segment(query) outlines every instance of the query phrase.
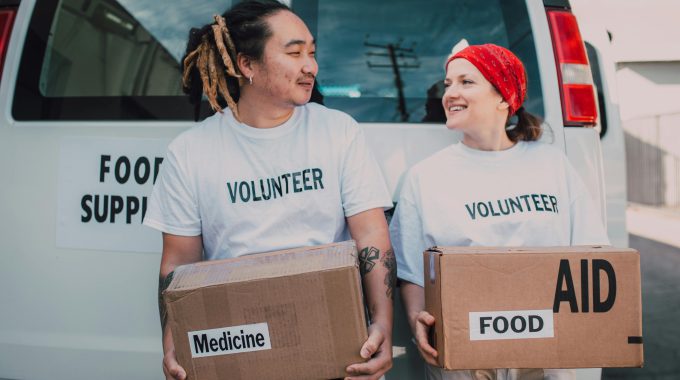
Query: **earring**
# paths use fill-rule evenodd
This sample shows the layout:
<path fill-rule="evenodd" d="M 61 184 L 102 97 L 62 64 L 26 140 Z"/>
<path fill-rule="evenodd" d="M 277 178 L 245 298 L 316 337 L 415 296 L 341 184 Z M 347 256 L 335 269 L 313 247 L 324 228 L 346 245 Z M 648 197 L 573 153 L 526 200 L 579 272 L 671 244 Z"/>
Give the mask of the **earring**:
<path fill-rule="evenodd" d="M 249 84 L 252 85 L 253 83 L 253 77 L 251 76 L 247 78 L 249 79 Z"/>

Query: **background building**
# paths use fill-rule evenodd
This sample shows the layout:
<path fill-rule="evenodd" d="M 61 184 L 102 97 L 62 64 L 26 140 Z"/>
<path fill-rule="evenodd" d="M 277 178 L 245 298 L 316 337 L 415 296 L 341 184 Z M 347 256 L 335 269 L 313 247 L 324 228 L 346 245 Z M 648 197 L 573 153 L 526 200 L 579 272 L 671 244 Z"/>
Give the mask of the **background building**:
<path fill-rule="evenodd" d="M 616 63 L 616 75 L 621 119 L 625 133 L 627 154 L 628 194 L 629 201 L 653 206 L 680 208 L 680 22 L 680 0 L 572 0 L 575 9 L 579 14 L 581 23 L 595 22 L 605 26 L 610 33 L 611 44 L 610 55 Z"/>

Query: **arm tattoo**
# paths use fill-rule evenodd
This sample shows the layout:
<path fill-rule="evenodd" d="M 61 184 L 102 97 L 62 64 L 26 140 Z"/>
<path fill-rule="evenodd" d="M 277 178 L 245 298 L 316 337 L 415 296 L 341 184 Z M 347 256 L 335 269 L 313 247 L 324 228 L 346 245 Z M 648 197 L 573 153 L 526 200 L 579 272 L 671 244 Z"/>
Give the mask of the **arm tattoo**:
<path fill-rule="evenodd" d="M 168 288 L 172 280 L 174 273 L 174 271 L 168 274 L 165 278 L 161 276 L 159 277 L 158 298 L 158 305 L 162 330 L 164 333 L 167 322 L 167 311 L 162 295 L 163 291 Z"/>
<path fill-rule="evenodd" d="M 397 267 L 394 252 L 392 248 L 389 248 L 385 253 L 381 260 L 387 271 L 384 282 L 387 287 L 386 294 L 388 298 L 394 299 L 394 289 L 396 285 L 397 277 Z"/>
<path fill-rule="evenodd" d="M 382 262 L 387 271 L 384 282 L 387 288 L 386 293 L 387 297 L 393 299 L 397 276 L 397 267 L 394 252 L 391 248 L 386 251 L 381 259 L 379 249 L 372 247 L 366 247 L 359 252 L 360 270 L 362 278 L 365 277 L 374 268 L 378 261 Z"/>
<path fill-rule="evenodd" d="M 360 271 L 362 278 L 370 272 L 374 268 L 376 260 L 379 260 L 380 252 L 377 248 L 373 247 L 366 247 L 359 252 Z"/>

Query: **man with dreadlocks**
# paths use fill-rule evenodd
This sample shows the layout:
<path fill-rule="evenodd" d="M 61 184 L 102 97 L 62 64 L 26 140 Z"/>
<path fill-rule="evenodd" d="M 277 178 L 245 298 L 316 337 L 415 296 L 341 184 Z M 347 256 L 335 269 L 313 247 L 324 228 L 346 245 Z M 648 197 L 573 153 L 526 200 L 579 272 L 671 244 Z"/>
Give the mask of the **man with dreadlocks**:
<path fill-rule="evenodd" d="M 391 367 L 392 296 L 396 278 L 396 268 L 383 209 L 392 206 L 391 199 L 375 161 L 356 122 L 346 114 L 309 102 L 318 68 L 315 58 L 315 42 L 306 25 L 284 5 L 272 0 L 241 1 L 209 25 L 191 31 L 184 63 L 183 85 L 198 109 L 204 93 L 215 114 L 178 136 L 169 146 L 160 176 L 153 191 L 144 223 L 163 232 L 163 249 L 160 270 L 159 295 L 167 287 L 176 266 L 193 262 L 239 256 L 244 254 L 355 239 L 359 250 L 364 288 L 371 321 L 368 340 L 358 350 L 366 362 L 351 364 L 346 370 L 352 379 L 377 379 Z M 159 301 L 163 334 L 163 369 L 167 378 L 184 379 L 187 373 L 177 363 L 170 329 L 166 328 L 166 311 Z"/>

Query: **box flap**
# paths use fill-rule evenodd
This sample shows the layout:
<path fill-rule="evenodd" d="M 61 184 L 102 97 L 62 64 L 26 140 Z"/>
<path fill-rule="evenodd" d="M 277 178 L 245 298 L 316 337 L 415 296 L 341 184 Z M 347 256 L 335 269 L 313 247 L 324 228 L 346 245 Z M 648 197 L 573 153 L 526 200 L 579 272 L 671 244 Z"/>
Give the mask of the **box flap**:
<path fill-rule="evenodd" d="M 446 254 L 472 254 L 481 253 L 485 254 L 494 253 L 556 253 L 560 254 L 571 253 L 588 253 L 590 252 L 600 254 L 623 252 L 637 252 L 633 249 L 627 248 L 621 248 L 604 245 L 582 245 L 584 246 L 554 247 L 482 247 L 478 246 L 462 247 L 435 246 L 429 249 L 434 250 Z"/>
<path fill-rule="evenodd" d="M 357 266 L 357 254 L 355 241 L 342 242 L 312 247 L 306 247 L 249 255 L 228 259 L 202 262 L 180 266 L 175 269 L 173 279 L 166 292 L 190 290 L 202 287 L 260 279 L 289 276 L 298 274 L 328 270 L 346 267 Z"/>

